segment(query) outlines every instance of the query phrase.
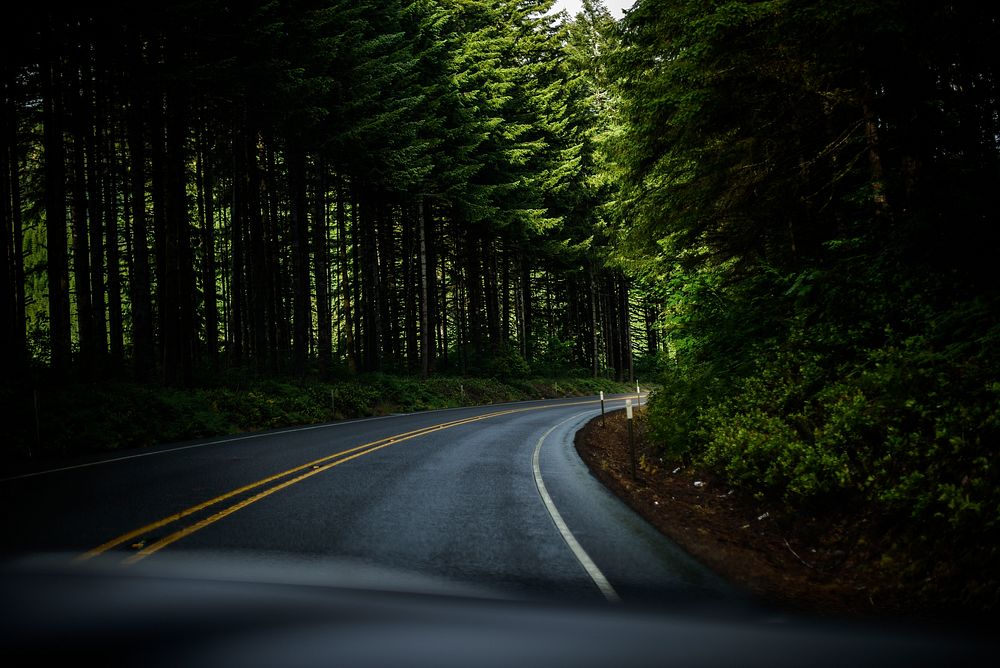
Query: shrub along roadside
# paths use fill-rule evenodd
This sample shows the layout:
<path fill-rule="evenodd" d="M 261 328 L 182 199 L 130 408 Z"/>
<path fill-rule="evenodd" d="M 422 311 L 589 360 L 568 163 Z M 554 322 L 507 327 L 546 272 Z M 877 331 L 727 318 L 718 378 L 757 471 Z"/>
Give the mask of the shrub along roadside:
<path fill-rule="evenodd" d="M 0 400 L 11 409 L 2 458 L 4 469 L 32 460 L 60 457 L 252 431 L 403 412 L 534 399 L 593 395 L 599 392 L 627 392 L 628 386 L 605 379 L 581 378 L 519 380 L 506 382 L 485 378 L 433 377 L 427 380 L 374 373 L 336 382 L 236 378 L 225 378 L 211 386 L 183 389 L 150 386 L 118 381 L 56 385 L 35 390 L 6 387 L 0 390 Z"/>
<path fill-rule="evenodd" d="M 837 328 L 828 336 L 817 324 L 808 329 L 793 322 L 786 339 L 762 342 L 750 374 L 732 379 L 726 391 L 690 395 L 689 390 L 700 369 L 676 369 L 664 376 L 664 390 L 650 398 L 649 425 L 664 457 L 693 462 L 725 478 L 728 483 L 781 510 L 789 524 L 808 518 L 855 517 L 859 546 L 878 544 L 879 560 L 871 569 L 891 567 L 898 571 L 916 605 L 959 608 L 996 613 L 1000 606 L 1000 476 L 996 462 L 996 445 L 1000 436 L 1000 383 L 997 378 L 1000 327 L 987 315 L 992 309 L 965 307 L 940 315 L 942 325 L 926 324 L 923 334 L 901 334 L 886 326 L 880 340 L 866 340 Z M 822 347 L 832 341 L 850 351 L 834 356 Z"/>

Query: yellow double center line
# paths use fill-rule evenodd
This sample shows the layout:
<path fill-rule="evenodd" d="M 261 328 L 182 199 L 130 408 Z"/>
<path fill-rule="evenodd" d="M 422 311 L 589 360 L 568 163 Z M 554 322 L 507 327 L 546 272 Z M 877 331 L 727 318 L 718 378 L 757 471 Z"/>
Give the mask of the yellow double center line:
<path fill-rule="evenodd" d="M 77 559 L 82 561 L 91 559 L 122 545 L 228 500 L 260 488 L 257 492 L 213 514 L 142 547 L 138 551 L 124 560 L 125 564 L 135 563 L 192 534 L 276 492 L 344 463 L 394 444 L 434 432 L 486 419 L 522 412 L 596 403 L 595 399 L 577 402 L 505 410 L 442 423 L 386 437 L 317 459 L 248 484 L 119 536 L 81 555 Z"/>

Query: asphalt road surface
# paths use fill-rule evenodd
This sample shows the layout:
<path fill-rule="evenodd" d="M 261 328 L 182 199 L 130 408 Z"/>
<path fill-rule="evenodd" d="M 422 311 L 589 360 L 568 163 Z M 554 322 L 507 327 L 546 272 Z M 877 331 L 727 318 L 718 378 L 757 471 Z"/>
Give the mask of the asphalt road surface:
<path fill-rule="evenodd" d="M 514 666 L 703 665 L 788 666 L 981 665 L 999 649 L 991 634 L 833 623 L 802 619 L 760 606 L 701 566 L 624 505 L 592 477 L 572 447 L 575 431 L 601 410 L 596 397 L 465 408 L 358 420 L 127 451 L 25 471 L 0 480 L 4 524 L 0 538 L 0 652 L 8 665 L 79 662 L 144 666 Z M 606 401 L 609 411 L 624 405 L 620 396 Z"/>
<path fill-rule="evenodd" d="M 413 575 L 445 585 L 470 587 L 489 595 L 567 599 L 651 600 L 678 595 L 717 596 L 727 591 L 726 585 L 672 544 L 603 488 L 577 457 L 572 444 L 574 431 L 601 411 L 594 397 L 425 412 L 328 424 L 119 453 L 103 458 L 67 463 L 0 481 L 3 507 L 16 510 L 8 518 L 2 542 L 7 557 L 28 552 L 61 553 L 131 564 L 173 554 L 236 554 L 262 561 L 290 556 L 302 559 L 336 558 L 348 575 L 375 577 L 379 574 Z M 623 398 L 607 399 L 607 410 L 623 407 Z"/>

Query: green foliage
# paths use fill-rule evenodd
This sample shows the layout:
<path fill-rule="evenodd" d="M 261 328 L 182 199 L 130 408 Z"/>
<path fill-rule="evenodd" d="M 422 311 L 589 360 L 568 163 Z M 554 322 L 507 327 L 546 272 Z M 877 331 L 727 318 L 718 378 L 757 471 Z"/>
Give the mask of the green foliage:
<path fill-rule="evenodd" d="M 658 377 L 660 386 L 649 397 L 647 412 L 650 432 L 655 440 L 660 443 L 664 453 L 680 461 L 690 461 L 693 455 L 700 454 L 703 446 L 696 436 L 700 428 L 700 411 L 710 400 L 719 383 L 718 379 L 711 377 L 709 368 L 705 365 L 683 368 L 671 363 Z"/>
<path fill-rule="evenodd" d="M 915 571 L 934 572 L 936 559 L 976 571 L 975 582 L 955 585 L 973 597 L 1000 579 L 1000 475 L 997 471 L 1000 279 L 978 249 L 997 247 L 996 202 L 998 99 L 976 85 L 995 91 L 995 60 L 986 56 L 996 35 L 997 11 L 967 3 L 942 7 L 902 3 L 641 0 L 622 24 L 622 46 L 605 61 L 615 76 L 621 131 L 604 145 L 608 161 L 617 167 L 621 189 L 613 210 L 618 218 L 616 260 L 662 300 L 667 357 L 649 412 L 649 424 L 665 453 L 712 467 L 752 493 L 783 503 L 792 512 L 846 509 L 871 515 L 911 551 Z"/>
<path fill-rule="evenodd" d="M 506 380 L 527 378 L 531 375 L 532 369 L 528 364 L 515 346 L 508 344 L 503 344 L 498 352 L 492 356 L 493 376 Z"/>
<path fill-rule="evenodd" d="M 822 356 L 801 349 L 762 360 L 757 371 L 742 381 L 729 398 L 704 407 L 697 419 L 704 461 L 727 472 L 735 481 L 782 498 L 792 508 L 836 498 L 867 502 L 888 516 L 962 532 L 992 531 L 1000 527 L 1000 500 L 996 493 L 997 473 L 990 464 L 1000 413 L 992 349 L 964 350 L 960 358 L 921 335 L 900 340 L 893 336 L 882 346 L 862 350 L 858 358 L 837 369 L 821 368 Z M 1000 332 L 1000 327 L 988 327 L 983 340 L 993 341 Z"/>
<path fill-rule="evenodd" d="M 754 488 L 760 494 L 770 493 L 777 496 L 793 507 L 825 501 L 850 488 L 852 481 L 850 458 L 858 409 L 865 407 L 864 396 L 828 390 L 818 397 L 807 397 L 804 393 L 814 386 L 821 372 L 812 361 L 791 353 L 786 358 L 761 364 L 757 372 L 743 380 L 730 397 L 705 408 L 699 417 L 699 427 L 705 446 L 703 457 L 705 462 L 726 472 L 733 481 Z"/>
<path fill-rule="evenodd" d="M 206 386 L 184 390 L 120 382 L 57 385 L 38 389 L 38 431 L 35 426 L 34 391 L 8 385 L 0 389 L 0 400 L 17 409 L 11 424 L 4 457 L 5 465 L 21 460 L 64 456 L 142 446 L 244 432 L 326 422 L 331 420 L 533 399 L 628 391 L 623 385 L 606 380 L 583 379 L 549 380 L 521 378 L 504 381 L 493 378 L 433 376 L 424 382 L 415 377 L 371 373 L 336 383 L 255 378 L 231 373 Z"/>
<path fill-rule="evenodd" d="M 954 541 L 964 544 L 968 559 L 985 567 L 997 558 L 979 540 L 993 544 L 1000 531 L 1000 473 L 995 465 L 995 447 L 1000 437 L 1000 382 L 996 352 L 1000 328 L 989 315 L 997 305 L 980 301 L 939 312 L 919 329 L 926 333 L 906 336 L 887 327 L 873 344 L 872 327 L 809 323 L 805 318 L 792 324 L 787 339 L 773 339 L 755 347 L 759 354 L 753 370 L 739 376 L 728 376 L 725 383 L 704 376 L 706 365 L 679 366 L 663 376 L 663 386 L 650 401 L 649 422 L 665 452 L 706 464 L 754 494 L 784 503 L 790 512 L 823 512 L 831 507 L 865 509 L 917 544 L 926 559 L 943 558 Z"/>
<path fill-rule="evenodd" d="M 556 376 L 565 375 L 573 370 L 574 363 L 573 342 L 563 340 L 553 335 L 547 338 L 532 363 L 532 370 L 535 375 L 544 376 Z"/>

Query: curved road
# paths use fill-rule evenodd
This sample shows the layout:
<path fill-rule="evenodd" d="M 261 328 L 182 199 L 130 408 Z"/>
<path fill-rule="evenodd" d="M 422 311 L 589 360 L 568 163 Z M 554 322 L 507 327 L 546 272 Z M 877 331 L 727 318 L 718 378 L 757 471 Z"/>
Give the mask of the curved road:
<path fill-rule="evenodd" d="M 85 662 L 148 666 L 491 666 L 723 665 L 778 666 L 992 665 L 999 643 L 987 632 L 873 627 L 797 619 L 758 606 L 700 566 L 604 489 L 590 474 L 573 449 L 574 431 L 600 410 L 595 399 L 566 399 L 400 415 L 171 445 L 79 461 L 0 480 L 4 518 L 0 544 L 0 652 L 11 666 Z M 606 601 L 658 605 L 605 606 Z"/>
<path fill-rule="evenodd" d="M 592 478 L 572 447 L 575 431 L 601 410 L 595 397 L 434 411 L 290 429 L 127 452 L 0 480 L 0 503 L 18 510 L 9 517 L 1 539 L 6 557 L 42 552 L 76 553 L 87 559 L 131 563 L 161 559 L 168 555 L 236 554 L 254 559 L 335 559 L 345 578 L 416 577 L 446 585 L 472 586 L 482 594 L 549 599 L 649 601 L 725 594 L 727 586 L 658 533 Z M 607 400 L 607 409 L 622 408 L 623 398 Z"/>

